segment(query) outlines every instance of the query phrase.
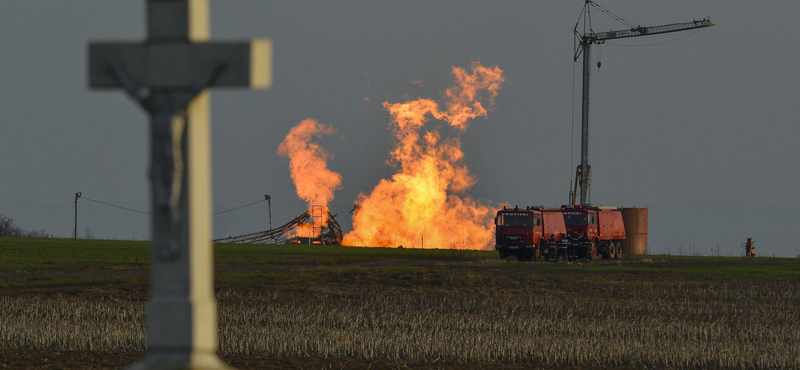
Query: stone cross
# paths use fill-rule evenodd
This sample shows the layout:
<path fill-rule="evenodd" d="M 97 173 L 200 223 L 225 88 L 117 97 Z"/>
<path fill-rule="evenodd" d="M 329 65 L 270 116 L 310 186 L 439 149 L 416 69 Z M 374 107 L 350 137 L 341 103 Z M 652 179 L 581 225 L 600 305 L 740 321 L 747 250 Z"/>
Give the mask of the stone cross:
<path fill-rule="evenodd" d="M 147 354 L 145 359 L 133 368 L 204 369 L 226 368 L 217 356 L 217 324 L 216 303 L 213 292 L 213 261 L 211 203 L 209 87 L 238 87 L 267 88 L 271 83 L 271 43 L 267 40 L 240 42 L 207 42 L 209 34 L 209 0 L 147 0 L 147 22 L 148 38 L 143 42 L 92 42 L 89 47 L 89 87 L 101 89 L 122 88 L 149 113 L 151 142 L 149 175 L 151 180 L 152 238 L 150 253 L 152 291 L 147 308 Z"/>

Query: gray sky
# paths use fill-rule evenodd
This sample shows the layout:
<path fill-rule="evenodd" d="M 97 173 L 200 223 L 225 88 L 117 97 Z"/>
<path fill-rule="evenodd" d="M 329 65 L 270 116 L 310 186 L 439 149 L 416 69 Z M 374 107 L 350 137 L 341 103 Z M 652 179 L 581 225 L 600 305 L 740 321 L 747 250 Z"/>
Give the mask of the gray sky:
<path fill-rule="evenodd" d="M 507 80 L 489 117 L 477 119 L 462 137 L 466 163 L 478 181 L 469 194 L 498 203 L 559 205 L 566 203 L 570 172 L 573 28 L 584 1 L 242 1 L 212 1 L 212 38 L 220 40 L 266 37 L 274 41 L 274 87 L 267 91 L 225 90 L 212 93 L 214 211 L 221 211 L 272 195 L 274 223 L 279 225 L 305 210 L 305 203 L 295 195 L 286 160 L 275 151 L 290 128 L 308 116 L 337 128 L 338 134 L 321 142 L 335 156 L 328 166 L 343 175 L 343 186 L 330 206 L 346 231 L 351 227 L 347 214 L 359 192 L 369 192 L 380 179 L 392 175 L 385 163 L 391 143 L 383 101 L 399 102 L 418 97 L 438 98 L 451 83 L 450 66 L 468 67 L 472 60 L 504 69 Z M 598 204 L 650 207 L 650 252 L 690 250 L 707 253 L 719 243 L 722 254 L 739 254 L 746 237 L 754 237 L 758 254 L 794 256 L 800 252 L 793 241 L 800 198 L 795 191 L 800 176 L 794 169 L 799 159 L 796 101 L 800 94 L 798 2 L 604 0 L 599 3 L 634 24 L 650 26 L 710 17 L 720 25 L 670 43 L 692 32 L 618 41 L 594 50 L 603 67 L 593 73 L 591 163 L 593 167 L 592 202 Z M 130 208 L 147 210 L 147 117 L 121 92 L 96 92 L 87 90 L 87 44 L 92 40 L 131 40 L 144 38 L 144 1 L 35 1 L 9 0 L 0 2 L 0 83 L 2 87 L 0 137 L 0 211 L 26 229 L 42 229 L 64 238 L 72 234 L 74 193 Z M 149 216 L 80 201 L 79 235 L 89 226 L 99 238 L 142 238 L 149 233 Z M 215 238 L 267 229 L 266 202 L 215 217 Z M 624 27 L 595 11 L 595 30 L 618 29 Z M 576 83 L 576 109 L 581 104 Z M 410 83 L 423 78 L 423 87 Z"/>

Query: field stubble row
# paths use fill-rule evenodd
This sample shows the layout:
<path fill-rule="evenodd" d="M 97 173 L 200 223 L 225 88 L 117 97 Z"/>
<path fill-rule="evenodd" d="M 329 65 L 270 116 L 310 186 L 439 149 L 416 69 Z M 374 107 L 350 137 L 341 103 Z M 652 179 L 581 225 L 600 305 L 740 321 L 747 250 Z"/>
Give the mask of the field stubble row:
<path fill-rule="evenodd" d="M 462 291 L 455 289 L 398 289 L 387 291 L 376 285 L 361 291 L 308 292 L 224 289 L 218 292 L 219 306 L 220 352 L 226 355 L 259 355 L 268 356 L 383 359 L 399 361 L 441 361 L 527 363 L 555 365 L 741 369 L 764 368 L 787 369 L 800 367 L 800 283 L 790 280 L 713 279 L 700 281 L 647 279 L 622 281 L 609 274 L 578 274 L 565 283 L 509 290 L 485 284 Z M 6 348 L 23 348 L 37 350 L 144 351 L 143 303 L 124 300 L 86 300 L 76 297 L 23 297 L 0 297 L 0 345 Z"/>

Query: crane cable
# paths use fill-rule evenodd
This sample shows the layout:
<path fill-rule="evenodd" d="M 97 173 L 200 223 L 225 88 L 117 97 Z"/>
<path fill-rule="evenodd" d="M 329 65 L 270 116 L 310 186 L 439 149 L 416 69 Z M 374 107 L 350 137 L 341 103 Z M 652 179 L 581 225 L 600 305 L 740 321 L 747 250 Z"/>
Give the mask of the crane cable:
<path fill-rule="evenodd" d="M 599 5 L 594 2 L 590 2 L 590 6 L 591 5 L 596 8 L 603 13 L 607 15 L 613 19 L 631 28 L 637 28 L 634 25 L 622 18 L 618 16 L 610 11 Z"/>
<path fill-rule="evenodd" d="M 589 6 L 587 4 L 586 9 L 586 15 L 584 18 L 584 34 L 586 34 L 586 23 L 588 19 L 589 26 L 589 30 L 594 33 L 592 25 L 591 14 Z M 588 4 L 592 4 L 592 2 L 588 2 Z"/>
<path fill-rule="evenodd" d="M 598 73 L 600 69 L 602 64 L 602 49 L 600 46 L 602 45 L 596 45 L 597 53 L 597 65 Z"/>
<path fill-rule="evenodd" d="M 588 4 L 617 21 L 631 28 L 638 28 L 618 15 L 601 6 L 593 1 L 589 1 Z M 605 42 L 605 44 L 613 46 L 628 47 L 644 47 L 655 46 L 673 42 L 684 39 L 694 35 L 701 31 L 705 30 L 703 27 L 689 34 L 675 39 L 651 44 L 637 45 L 627 45 L 617 44 Z M 587 14 L 589 14 L 590 31 L 594 32 L 593 31 L 591 25 L 591 16 L 587 9 Z M 584 35 L 585 33 L 585 27 L 584 29 Z"/>

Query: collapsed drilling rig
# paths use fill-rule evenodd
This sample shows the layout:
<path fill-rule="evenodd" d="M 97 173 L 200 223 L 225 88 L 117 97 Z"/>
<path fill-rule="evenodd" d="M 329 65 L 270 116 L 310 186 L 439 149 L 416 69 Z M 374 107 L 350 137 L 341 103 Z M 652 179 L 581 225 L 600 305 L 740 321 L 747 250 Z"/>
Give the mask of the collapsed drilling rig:
<path fill-rule="evenodd" d="M 235 243 L 250 244 L 254 243 L 287 244 L 332 245 L 340 245 L 343 237 L 342 229 L 336 220 L 336 214 L 327 213 L 327 223 L 323 223 L 322 216 L 321 207 L 315 205 L 312 210 L 295 217 L 287 223 L 276 228 L 263 231 L 217 239 L 213 242 L 224 243 Z"/>

